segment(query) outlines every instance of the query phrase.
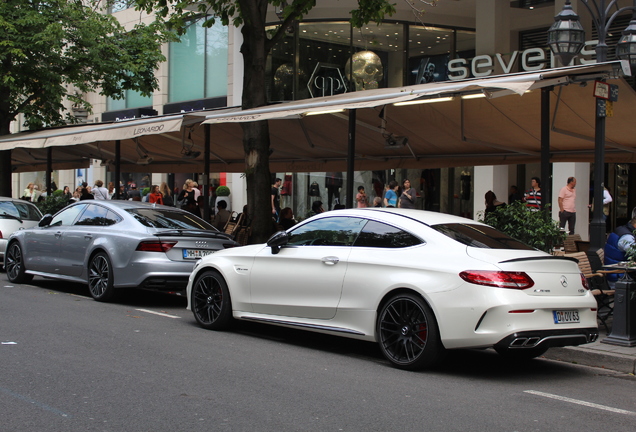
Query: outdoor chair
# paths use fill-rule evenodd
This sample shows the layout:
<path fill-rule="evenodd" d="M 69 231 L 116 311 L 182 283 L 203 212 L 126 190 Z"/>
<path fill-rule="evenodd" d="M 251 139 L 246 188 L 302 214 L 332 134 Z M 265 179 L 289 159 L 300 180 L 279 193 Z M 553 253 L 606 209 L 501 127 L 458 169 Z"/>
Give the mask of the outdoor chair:
<path fill-rule="evenodd" d="M 589 287 L 597 302 L 597 318 L 609 333 L 609 328 L 607 322 L 608 318 L 612 316 L 613 312 L 614 295 L 615 291 L 609 285 L 606 278 L 606 274 L 614 271 L 606 271 L 598 269 L 603 265 L 598 267 L 595 271 L 586 252 L 579 252 L 564 255 L 567 257 L 577 258 L 579 269 L 586 279 Z M 588 252 L 593 255 L 598 259 L 596 252 Z"/>
<path fill-rule="evenodd" d="M 573 234 L 571 235 L 567 235 L 564 241 L 564 249 L 566 254 L 569 254 L 579 252 L 576 241 L 582 241 L 580 234 Z"/>
<path fill-rule="evenodd" d="M 241 222 L 243 217 L 242 213 L 238 214 L 237 212 L 232 212 L 232 213 L 226 224 L 224 228 L 224 233 L 228 234 L 234 238 L 241 225 Z"/>

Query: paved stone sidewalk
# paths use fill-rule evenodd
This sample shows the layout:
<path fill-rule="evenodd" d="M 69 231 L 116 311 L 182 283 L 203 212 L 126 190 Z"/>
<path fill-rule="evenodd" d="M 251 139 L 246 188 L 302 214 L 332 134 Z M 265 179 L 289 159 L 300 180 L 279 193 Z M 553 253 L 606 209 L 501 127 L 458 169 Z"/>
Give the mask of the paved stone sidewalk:
<path fill-rule="evenodd" d="M 544 356 L 545 358 L 578 364 L 603 368 L 631 374 L 636 374 L 636 346 L 632 347 L 625 347 L 601 343 L 607 336 L 607 330 L 603 327 L 599 327 L 599 337 L 596 342 L 576 347 L 556 348 L 551 348 Z"/>

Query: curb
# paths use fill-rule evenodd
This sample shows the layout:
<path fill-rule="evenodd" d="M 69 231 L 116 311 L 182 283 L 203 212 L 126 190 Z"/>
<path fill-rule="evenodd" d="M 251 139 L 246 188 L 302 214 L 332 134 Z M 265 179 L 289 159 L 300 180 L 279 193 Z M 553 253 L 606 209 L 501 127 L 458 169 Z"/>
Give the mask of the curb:
<path fill-rule="evenodd" d="M 551 348 L 542 356 L 548 359 L 556 360 L 570 363 L 607 369 L 633 375 L 636 371 L 636 357 L 614 353 L 610 353 L 587 348 L 577 347 L 568 347 L 566 348 Z"/>

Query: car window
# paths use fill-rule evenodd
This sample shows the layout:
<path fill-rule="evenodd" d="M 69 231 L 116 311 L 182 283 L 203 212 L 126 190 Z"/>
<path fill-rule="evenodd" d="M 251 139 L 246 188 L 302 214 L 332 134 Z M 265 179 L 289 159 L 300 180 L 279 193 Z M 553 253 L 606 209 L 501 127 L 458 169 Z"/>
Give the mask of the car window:
<path fill-rule="evenodd" d="M 348 217 L 332 217 L 313 221 L 303 225 L 291 231 L 288 245 L 343 246 L 351 246 L 368 220 L 358 218 Z"/>
<path fill-rule="evenodd" d="M 136 220 L 146 227 L 155 228 L 178 229 L 191 229 L 219 231 L 208 223 L 190 213 L 176 210 L 153 208 L 149 207 L 147 208 L 141 208 L 127 209 L 127 212 L 131 214 Z"/>
<path fill-rule="evenodd" d="M 79 214 L 86 208 L 87 204 L 79 204 L 81 205 L 72 206 L 64 209 L 55 215 L 50 224 L 50 226 L 68 226 L 73 225 L 73 223 Z"/>
<path fill-rule="evenodd" d="M 8 217 L 4 215 L 12 216 L 15 218 L 22 218 L 14 204 L 10 201 L 0 201 L 0 218 L 4 218 Z"/>
<path fill-rule="evenodd" d="M 23 220 L 38 221 L 42 218 L 42 216 L 39 210 L 35 205 L 29 204 L 25 202 L 13 202 L 20 216 Z"/>
<path fill-rule="evenodd" d="M 120 217 L 108 209 L 99 205 L 92 204 L 87 206 L 86 210 L 81 215 L 78 219 L 75 225 L 82 225 L 105 226 L 113 225 L 122 220 Z"/>
<path fill-rule="evenodd" d="M 456 241 L 468 246 L 480 248 L 501 249 L 528 250 L 533 250 L 535 249 L 491 227 L 482 225 L 464 224 L 454 223 L 456 224 L 443 224 L 430 226 L 432 228 Z"/>
<path fill-rule="evenodd" d="M 417 245 L 423 243 L 420 239 L 409 233 L 398 228 L 379 222 L 373 221 L 369 221 L 363 228 L 354 244 L 357 247 L 397 248 L 407 247 Z"/>

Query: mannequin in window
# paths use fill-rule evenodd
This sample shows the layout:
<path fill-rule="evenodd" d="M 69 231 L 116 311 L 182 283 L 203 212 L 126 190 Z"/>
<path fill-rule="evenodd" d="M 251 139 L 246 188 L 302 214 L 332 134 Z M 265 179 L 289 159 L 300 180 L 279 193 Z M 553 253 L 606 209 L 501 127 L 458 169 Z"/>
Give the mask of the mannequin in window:
<path fill-rule="evenodd" d="M 326 175 L 325 184 L 328 194 L 328 208 L 331 209 L 332 207 L 332 202 L 334 198 L 338 201 L 336 202 L 339 203 L 340 193 L 340 189 L 343 184 L 343 177 L 342 172 L 327 172 Z"/>

